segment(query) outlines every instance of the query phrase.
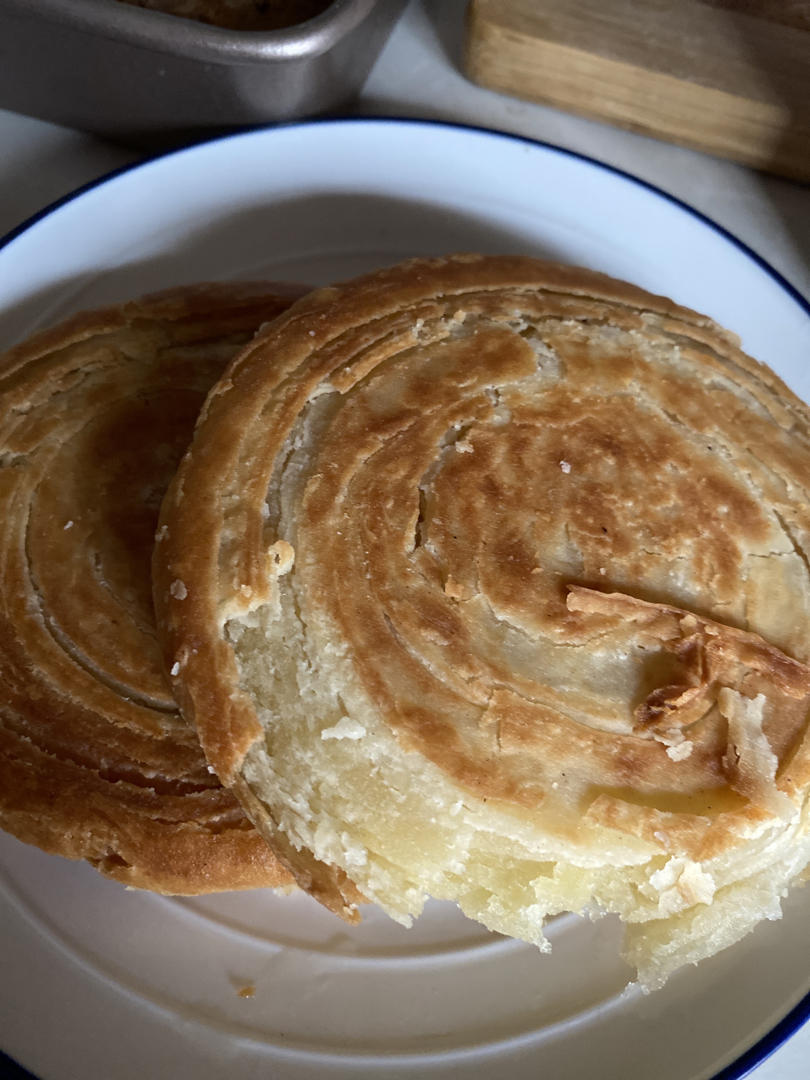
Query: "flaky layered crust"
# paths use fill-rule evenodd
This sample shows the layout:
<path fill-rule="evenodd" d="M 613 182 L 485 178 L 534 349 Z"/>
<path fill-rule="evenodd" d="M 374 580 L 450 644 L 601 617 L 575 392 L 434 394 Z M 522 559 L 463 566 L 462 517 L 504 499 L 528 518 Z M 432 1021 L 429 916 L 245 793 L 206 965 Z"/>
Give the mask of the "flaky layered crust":
<path fill-rule="evenodd" d="M 385 849 L 352 821 L 351 796 L 329 789 L 352 775 L 348 747 L 375 744 L 363 760 L 370 784 L 396 753 L 401 776 L 424 772 L 459 793 L 459 807 L 505 814 L 519 832 L 541 824 L 548 852 L 567 848 L 572 864 L 627 859 L 657 869 L 727 859 L 766 830 L 798 829 L 810 778 L 806 724 L 810 694 L 810 580 L 807 560 L 810 429 L 808 410 L 773 373 L 742 353 L 733 337 L 693 311 L 595 273 L 526 259 L 465 257 L 412 262 L 302 299 L 239 356 L 214 394 L 162 512 L 166 537 L 156 550 L 156 597 L 178 694 L 220 776 L 240 794 L 253 818 L 302 883 L 338 912 L 353 914 L 346 873 L 371 897 L 392 866 L 412 858 L 393 842 Z M 701 868 L 692 892 L 682 872 L 677 904 L 708 903 L 713 888 Z M 307 746 L 326 760 L 314 782 L 289 764 Z M 407 793 L 394 793 L 379 814 L 395 816 Z M 639 919 L 666 914 L 660 898 Z M 599 885 L 591 882 L 582 895 L 599 904 Z"/>
<path fill-rule="evenodd" d="M 21 839 L 53 853 L 88 860 L 105 874 L 127 884 L 169 893 L 195 893 L 290 883 L 289 878 L 205 762 L 196 735 L 180 715 L 162 670 L 151 598 L 150 560 L 159 504 L 172 473 L 189 440 L 200 404 L 227 362 L 261 324 L 283 311 L 301 290 L 261 285 L 233 284 L 182 288 L 110 309 L 77 316 L 15 348 L 0 360 L 0 738 L 0 825 Z"/>

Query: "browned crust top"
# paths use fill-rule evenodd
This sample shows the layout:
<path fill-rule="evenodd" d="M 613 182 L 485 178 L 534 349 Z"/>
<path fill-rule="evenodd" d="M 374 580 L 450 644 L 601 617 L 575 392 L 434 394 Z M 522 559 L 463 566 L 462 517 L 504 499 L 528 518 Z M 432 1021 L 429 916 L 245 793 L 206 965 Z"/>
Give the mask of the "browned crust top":
<path fill-rule="evenodd" d="M 810 524 L 806 486 L 810 456 L 808 409 L 772 372 L 741 352 L 735 338 L 705 317 L 599 273 L 520 257 L 457 256 L 409 263 L 307 296 L 242 351 L 210 397 L 194 441 L 164 504 L 165 539 L 155 554 L 156 597 L 178 693 L 221 777 L 231 784 L 263 730 L 222 630 L 228 617 L 272 599 L 288 544 L 295 566 L 283 570 L 307 619 L 324 618 L 351 653 L 353 669 L 381 716 L 403 745 L 422 754 L 470 792 L 529 814 L 566 786 L 581 818 L 664 840 L 666 849 L 700 855 L 733 843 L 739 829 L 768 812 L 766 794 L 728 739 L 736 702 L 763 699 L 761 724 L 777 765 L 771 784 L 794 796 L 810 783 L 806 736 L 810 610 L 806 547 Z M 296 476 L 285 463 L 296 446 Z"/>
<path fill-rule="evenodd" d="M 163 672 L 151 598 L 150 560 L 159 504 L 175 466 L 188 443 L 200 405 L 226 363 L 262 324 L 283 311 L 302 290 L 263 283 L 186 286 L 101 311 L 82 313 L 27 340 L 0 359 L 0 647 L 0 825 L 23 840 L 57 854 L 87 859 L 107 875 L 131 885 L 173 894 L 288 884 L 290 879 L 242 813 L 238 803 L 209 770 L 195 734 L 180 715 Z"/>

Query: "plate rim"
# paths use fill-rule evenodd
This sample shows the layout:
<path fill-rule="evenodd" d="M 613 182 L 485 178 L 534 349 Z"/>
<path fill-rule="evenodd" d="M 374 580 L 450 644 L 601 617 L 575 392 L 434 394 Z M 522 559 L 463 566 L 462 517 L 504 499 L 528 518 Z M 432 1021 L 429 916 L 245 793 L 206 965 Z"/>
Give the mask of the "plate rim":
<path fill-rule="evenodd" d="M 49 202 L 0 236 L 0 252 L 20 236 L 67 204 L 123 175 L 147 167 L 161 160 L 180 157 L 211 146 L 297 128 L 310 129 L 335 126 L 362 126 L 379 124 L 397 127 L 436 128 L 487 136 L 508 142 L 516 142 L 576 160 L 622 179 L 675 206 L 708 227 L 752 261 L 774 281 L 810 318 L 810 299 L 754 248 L 712 217 L 663 187 L 628 170 L 581 151 L 546 140 L 487 126 L 440 119 L 391 114 L 366 115 L 337 114 L 268 124 L 261 124 L 199 140 L 186 145 L 149 152 L 136 160 L 113 168 L 73 188 L 64 195 Z"/>
<path fill-rule="evenodd" d="M 563 156 L 617 177 L 671 204 L 700 222 L 733 246 L 769 277 L 810 317 L 810 300 L 787 278 L 746 242 L 710 216 L 664 188 L 623 168 L 583 152 L 542 139 L 487 126 L 440 119 L 391 114 L 345 115 L 339 114 L 271 124 L 261 124 L 199 140 L 187 145 L 160 150 L 106 171 L 51 201 L 0 236 L 0 255 L 17 239 L 65 206 L 124 175 L 148 167 L 161 160 L 192 154 L 203 148 L 234 141 L 272 135 L 279 131 L 344 126 L 390 125 L 396 127 L 452 130 L 458 133 L 490 137 L 512 143 L 519 143 Z M 734 1059 L 712 1075 L 711 1080 L 741 1080 L 789 1040 L 810 1018 L 810 985 L 807 992 L 763 1035 Z M 8 1056 L 0 1046 L 0 1061 Z M 25 1072 L 35 1080 L 34 1074 Z"/>

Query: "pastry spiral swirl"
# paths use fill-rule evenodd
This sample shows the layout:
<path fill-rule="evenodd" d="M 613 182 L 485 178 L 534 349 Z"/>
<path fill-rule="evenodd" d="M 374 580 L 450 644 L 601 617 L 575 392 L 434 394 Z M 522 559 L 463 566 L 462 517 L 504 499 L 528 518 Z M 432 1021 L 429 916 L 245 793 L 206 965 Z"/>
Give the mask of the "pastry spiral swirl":
<path fill-rule="evenodd" d="M 290 883 L 290 879 L 242 813 L 239 804 L 208 769 L 195 734 L 180 715 L 164 675 L 152 606 L 150 561 L 160 499 L 188 442 L 202 401 L 227 362 L 263 322 L 284 310 L 292 299 L 271 286 L 213 285 L 179 289 L 103 311 L 81 314 L 9 351 L 0 365 L 0 504 L 0 825 L 21 839 L 56 854 L 87 859 L 104 874 L 130 885 L 171 893 L 192 893 Z"/>
<path fill-rule="evenodd" d="M 680 965 L 730 944 L 779 906 L 779 897 L 810 859 L 807 831 L 810 581 L 808 566 L 810 413 L 773 373 L 742 353 L 733 337 L 700 315 L 603 275 L 523 258 L 462 256 L 412 262 L 308 296 L 240 354 L 214 393 L 162 514 L 170 538 L 156 549 L 156 597 L 178 693 L 216 767 L 302 886 L 349 919 L 356 913 L 346 880 L 403 922 L 419 911 L 426 895 L 452 899 L 491 928 L 544 945 L 543 920 L 558 911 L 617 912 L 628 926 L 627 954 L 649 986 Z"/>

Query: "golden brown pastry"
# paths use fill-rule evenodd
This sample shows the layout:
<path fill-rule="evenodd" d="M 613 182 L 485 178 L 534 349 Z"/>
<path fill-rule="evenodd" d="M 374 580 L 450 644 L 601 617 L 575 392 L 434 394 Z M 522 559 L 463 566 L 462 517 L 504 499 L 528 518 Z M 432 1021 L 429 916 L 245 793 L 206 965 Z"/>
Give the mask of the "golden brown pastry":
<path fill-rule="evenodd" d="M 221 381 L 163 507 L 163 540 L 155 549 L 156 598 L 176 690 L 218 772 L 304 887 L 348 919 L 357 915 L 346 878 L 403 923 L 419 912 L 427 895 L 452 900 L 489 927 L 545 946 L 543 922 L 556 912 L 617 913 L 627 925 L 626 953 L 645 986 L 738 940 L 760 920 L 778 916 L 781 898 L 809 861 L 810 576 L 808 572 L 810 412 L 773 373 L 742 353 L 733 337 L 697 313 L 596 273 L 522 258 L 465 256 L 412 262 L 308 296 L 253 341 Z"/>
<path fill-rule="evenodd" d="M 262 323 L 284 310 L 292 299 L 281 287 L 236 285 L 183 288 L 104 311 L 81 314 L 15 348 L 0 360 L 0 521 L 0 827 L 52 853 L 90 860 L 101 872 L 126 884 L 171 893 L 196 893 L 290 883 L 289 877 L 245 818 L 236 800 L 209 771 L 193 730 L 181 719 L 163 674 L 151 600 L 150 560 L 159 502 L 189 440 L 200 404 L 225 364 Z"/>

